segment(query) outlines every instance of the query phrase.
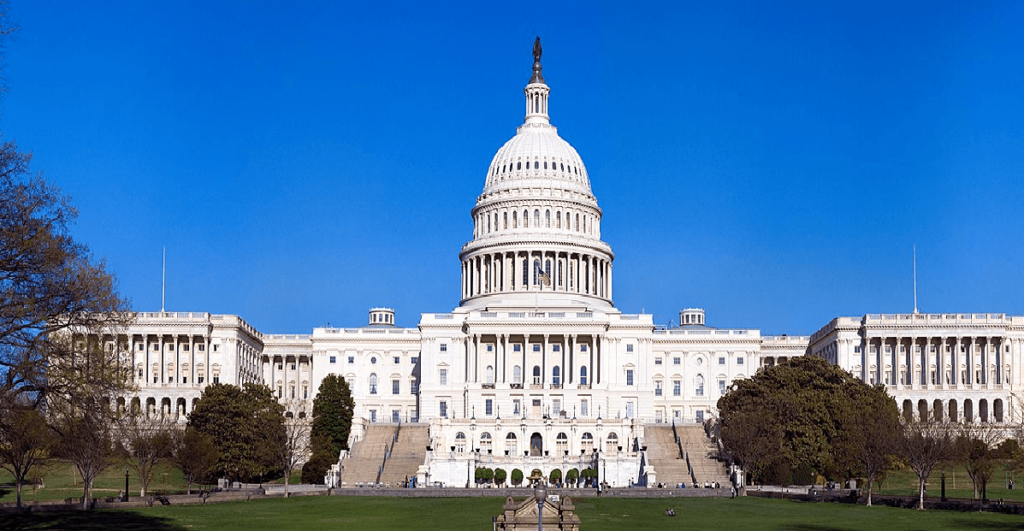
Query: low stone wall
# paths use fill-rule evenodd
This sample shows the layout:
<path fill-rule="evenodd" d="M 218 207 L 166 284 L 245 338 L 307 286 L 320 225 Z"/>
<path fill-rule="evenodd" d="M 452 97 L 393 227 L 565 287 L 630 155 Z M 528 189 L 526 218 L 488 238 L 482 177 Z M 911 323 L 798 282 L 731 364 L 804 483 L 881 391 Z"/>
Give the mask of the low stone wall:
<path fill-rule="evenodd" d="M 519 498 L 533 495 L 533 488 L 468 489 L 462 488 L 417 488 L 413 489 L 395 488 L 338 488 L 331 491 L 332 496 L 374 496 L 420 498 L 483 497 L 496 497 L 503 498 L 509 496 Z M 625 498 L 667 498 L 690 497 L 731 497 L 731 489 L 653 488 L 609 488 L 601 491 L 600 497 Z M 567 496 L 574 498 L 595 498 L 600 496 L 596 489 L 549 489 L 549 494 Z"/>

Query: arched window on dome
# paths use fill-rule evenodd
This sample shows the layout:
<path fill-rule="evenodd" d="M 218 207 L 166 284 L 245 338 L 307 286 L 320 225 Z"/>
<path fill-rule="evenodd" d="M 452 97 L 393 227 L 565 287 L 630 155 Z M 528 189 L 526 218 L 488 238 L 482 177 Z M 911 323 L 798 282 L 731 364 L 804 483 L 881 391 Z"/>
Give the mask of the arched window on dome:
<path fill-rule="evenodd" d="M 580 224 L 580 217 L 578 213 L 575 216 L 575 229 L 578 233 L 579 232 Z"/>
<path fill-rule="evenodd" d="M 523 169 L 523 163 L 521 162 L 517 162 L 516 165 L 516 169 L 519 170 Z"/>
<path fill-rule="evenodd" d="M 504 211 L 503 216 L 503 229 L 506 230 L 508 229 L 508 213 Z"/>
<path fill-rule="evenodd" d="M 556 228 L 559 229 L 561 228 L 561 213 L 560 211 L 556 211 Z"/>
<path fill-rule="evenodd" d="M 489 214 L 487 217 L 487 233 L 490 233 L 491 231 L 491 220 Z"/>
<path fill-rule="evenodd" d="M 534 226 L 536 227 L 540 227 L 541 223 L 540 222 L 540 213 L 539 209 L 535 209 L 534 214 Z"/>
<path fill-rule="evenodd" d="M 563 266 L 562 262 L 558 262 L 557 269 L 557 274 L 556 285 L 561 288 L 563 281 L 562 282 L 563 271 Z"/>
<path fill-rule="evenodd" d="M 551 227 L 551 211 L 546 209 L 545 213 L 546 223 L 546 227 L 549 228 Z"/>
<path fill-rule="evenodd" d="M 499 215 L 496 211 L 494 214 L 494 229 L 496 233 L 499 229 Z"/>
<path fill-rule="evenodd" d="M 533 265 L 533 285 L 538 285 L 540 281 L 539 282 L 540 260 L 535 258 Z"/>
<path fill-rule="evenodd" d="M 539 169 L 539 161 L 534 160 L 534 168 L 535 170 Z"/>
<path fill-rule="evenodd" d="M 512 227 L 514 228 L 518 228 L 518 217 L 517 212 L 513 211 L 512 222 Z"/>
<path fill-rule="evenodd" d="M 547 161 L 544 161 L 543 165 L 543 169 L 547 170 L 548 169 L 548 165 Z"/>
<path fill-rule="evenodd" d="M 527 210 L 524 210 L 523 215 L 523 225 L 526 229 L 529 225 L 528 221 L 529 217 L 528 212 Z"/>
<path fill-rule="evenodd" d="M 565 168 L 564 163 L 561 163 L 560 166 L 560 170 L 563 172 L 565 172 Z"/>
<path fill-rule="evenodd" d="M 529 272 L 528 265 L 529 263 L 527 258 L 522 261 L 522 275 L 523 273 L 522 284 L 524 286 L 529 286 Z"/>

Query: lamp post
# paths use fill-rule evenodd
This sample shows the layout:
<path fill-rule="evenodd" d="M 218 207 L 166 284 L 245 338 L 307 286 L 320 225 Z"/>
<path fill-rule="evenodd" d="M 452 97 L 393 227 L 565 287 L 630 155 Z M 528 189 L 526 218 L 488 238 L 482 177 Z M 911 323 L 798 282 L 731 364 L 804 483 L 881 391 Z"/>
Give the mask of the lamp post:
<path fill-rule="evenodd" d="M 129 501 L 129 470 L 126 466 L 125 483 L 125 487 L 123 499 L 124 503 Z"/>
<path fill-rule="evenodd" d="M 547 493 L 542 480 L 538 480 L 534 494 L 538 507 L 538 531 L 542 531 L 543 528 L 542 523 L 542 518 L 543 506 Z"/>

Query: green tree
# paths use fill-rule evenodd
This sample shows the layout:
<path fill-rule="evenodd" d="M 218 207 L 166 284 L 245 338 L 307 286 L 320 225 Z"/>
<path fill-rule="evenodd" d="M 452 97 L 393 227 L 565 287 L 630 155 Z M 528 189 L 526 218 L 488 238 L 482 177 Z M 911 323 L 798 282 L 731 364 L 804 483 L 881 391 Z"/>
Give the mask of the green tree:
<path fill-rule="evenodd" d="M 191 495 L 191 486 L 196 483 L 205 482 L 209 473 L 217 462 L 219 456 L 216 445 L 211 437 L 193 428 L 188 428 L 184 432 L 174 454 L 174 462 L 181 470 L 187 483 L 187 494 Z"/>
<path fill-rule="evenodd" d="M 333 457 L 336 461 L 340 451 L 348 448 L 347 444 L 354 410 L 354 404 L 348 384 L 342 377 L 331 373 L 323 379 L 313 402 L 312 414 L 313 418 L 312 437 L 323 437 L 330 441 L 333 452 Z"/>
<path fill-rule="evenodd" d="M 188 418 L 188 427 L 209 436 L 215 443 L 219 456 L 213 468 L 216 473 L 226 476 L 232 480 L 252 480 L 278 468 L 278 457 L 281 453 L 280 446 L 285 442 L 284 408 L 274 397 L 270 389 L 264 385 L 246 384 L 241 388 L 226 384 L 214 384 L 207 387 Z"/>
<path fill-rule="evenodd" d="M 866 479 L 867 485 L 867 506 L 872 506 L 873 484 L 882 478 L 893 462 L 899 451 L 899 439 L 901 432 L 899 411 L 894 401 L 887 393 L 884 386 L 880 384 L 873 387 L 854 386 L 854 392 L 860 392 L 861 396 L 855 399 L 857 407 L 851 418 L 852 422 L 847 432 L 847 438 L 841 443 L 847 446 L 846 451 L 850 452 Z"/>
<path fill-rule="evenodd" d="M 338 463 L 338 455 L 334 453 L 333 447 L 331 441 L 323 436 L 312 438 L 310 444 L 311 458 L 302 466 L 302 482 L 309 484 L 323 484 L 326 473 L 332 466 Z"/>
<path fill-rule="evenodd" d="M 789 483 L 794 470 L 803 470 L 828 477 L 849 475 L 857 465 L 856 447 L 849 434 L 856 421 L 862 397 L 872 394 L 870 386 L 854 378 L 844 370 L 817 357 L 799 357 L 773 367 L 763 369 L 751 378 L 737 381 L 729 392 L 719 400 L 718 407 L 721 419 L 721 437 L 726 450 L 750 472 L 768 482 Z"/>
<path fill-rule="evenodd" d="M 32 470 L 44 464 L 49 455 L 50 434 L 44 417 L 37 409 L 29 407 L 17 407 L 13 405 L 0 406 L 0 465 L 11 473 L 15 480 L 17 492 L 17 511 L 21 512 L 22 502 L 22 487 Z"/>
<path fill-rule="evenodd" d="M 561 470 L 556 468 L 557 469 L 553 469 L 549 475 L 549 479 L 550 483 L 555 484 L 561 484 L 562 474 Z"/>
<path fill-rule="evenodd" d="M 571 468 L 566 474 L 566 482 L 571 485 L 575 485 L 579 477 L 579 470 L 575 468 Z"/>
<path fill-rule="evenodd" d="M 521 484 L 524 477 L 523 471 L 517 468 L 512 470 L 511 476 L 511 480 L 512 484 L 517 486 Z"/>
<path fill-rule="evenodd" d="M 498 468 L 494 470 L 494 478 L 495 482 L 499 485 L 503 484 L 507 478 L 507 473 L 504 469 Z"/>

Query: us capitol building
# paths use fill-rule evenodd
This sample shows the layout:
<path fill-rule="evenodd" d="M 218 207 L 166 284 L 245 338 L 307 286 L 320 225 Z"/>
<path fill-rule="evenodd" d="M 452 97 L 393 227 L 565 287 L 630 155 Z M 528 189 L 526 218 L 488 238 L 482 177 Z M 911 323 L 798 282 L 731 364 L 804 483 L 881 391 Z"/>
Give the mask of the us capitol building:
<path fill-rule="evenodd" d="M 539 41 L 535 43 L 532 76 L 525 88 L 525 118 L 513 137 L 498 150 L 486 172 L 483 189 L 472 208 L 473 238 L 461 248 L 461 299 L 458 307 L 447 313 L 423 313 L 417 328 L 398 328 L 391 308 L 371 308 L 366 326 L 314 328 L 310 334 L 262 334 L 237 316 L 200 313 L 141 313 L 127 331 L 139 394 L 125 398 L 152 414 L 187 416 L 208 383 L 262 383 L 272 388 L 292 418 L 306 418 L 321 380 L 330 373 L 344 377 L 352 391 L 356 409 L 349 446 L 331 480 L 346 485 L 346 461 L 357 460 L 358 444 L 379 426 L 397 434 L 401 425 L 420 430 L 412 471 L 421 484 L 471 485 L 476 467 L 550 471 L 595 467 L 606 484 L 620 487 L 660 476 L 647 451 L 656 428 L 699 424 L 716 415 L 715 403 L 735 381 L 794 356 L 818 355 L 871 383 L 885 383 L 904 413 L 947 420 L 1008 423 L 1022 385 L 1021 361 L 1024 317 L 999 314 L 901 314 L 835 318 L 811 336 L 763 336 L 759 330 L 710 327 L 702 308 L 681 309 L 678 327 L 656 327 L 650 314 L 623 314 L 613 304 L 613 250 L 601 237 L 602 211 L 591 190 L 589 173 L 577 152 L 549 121 L 549 87 L 543 79 Z"/>

